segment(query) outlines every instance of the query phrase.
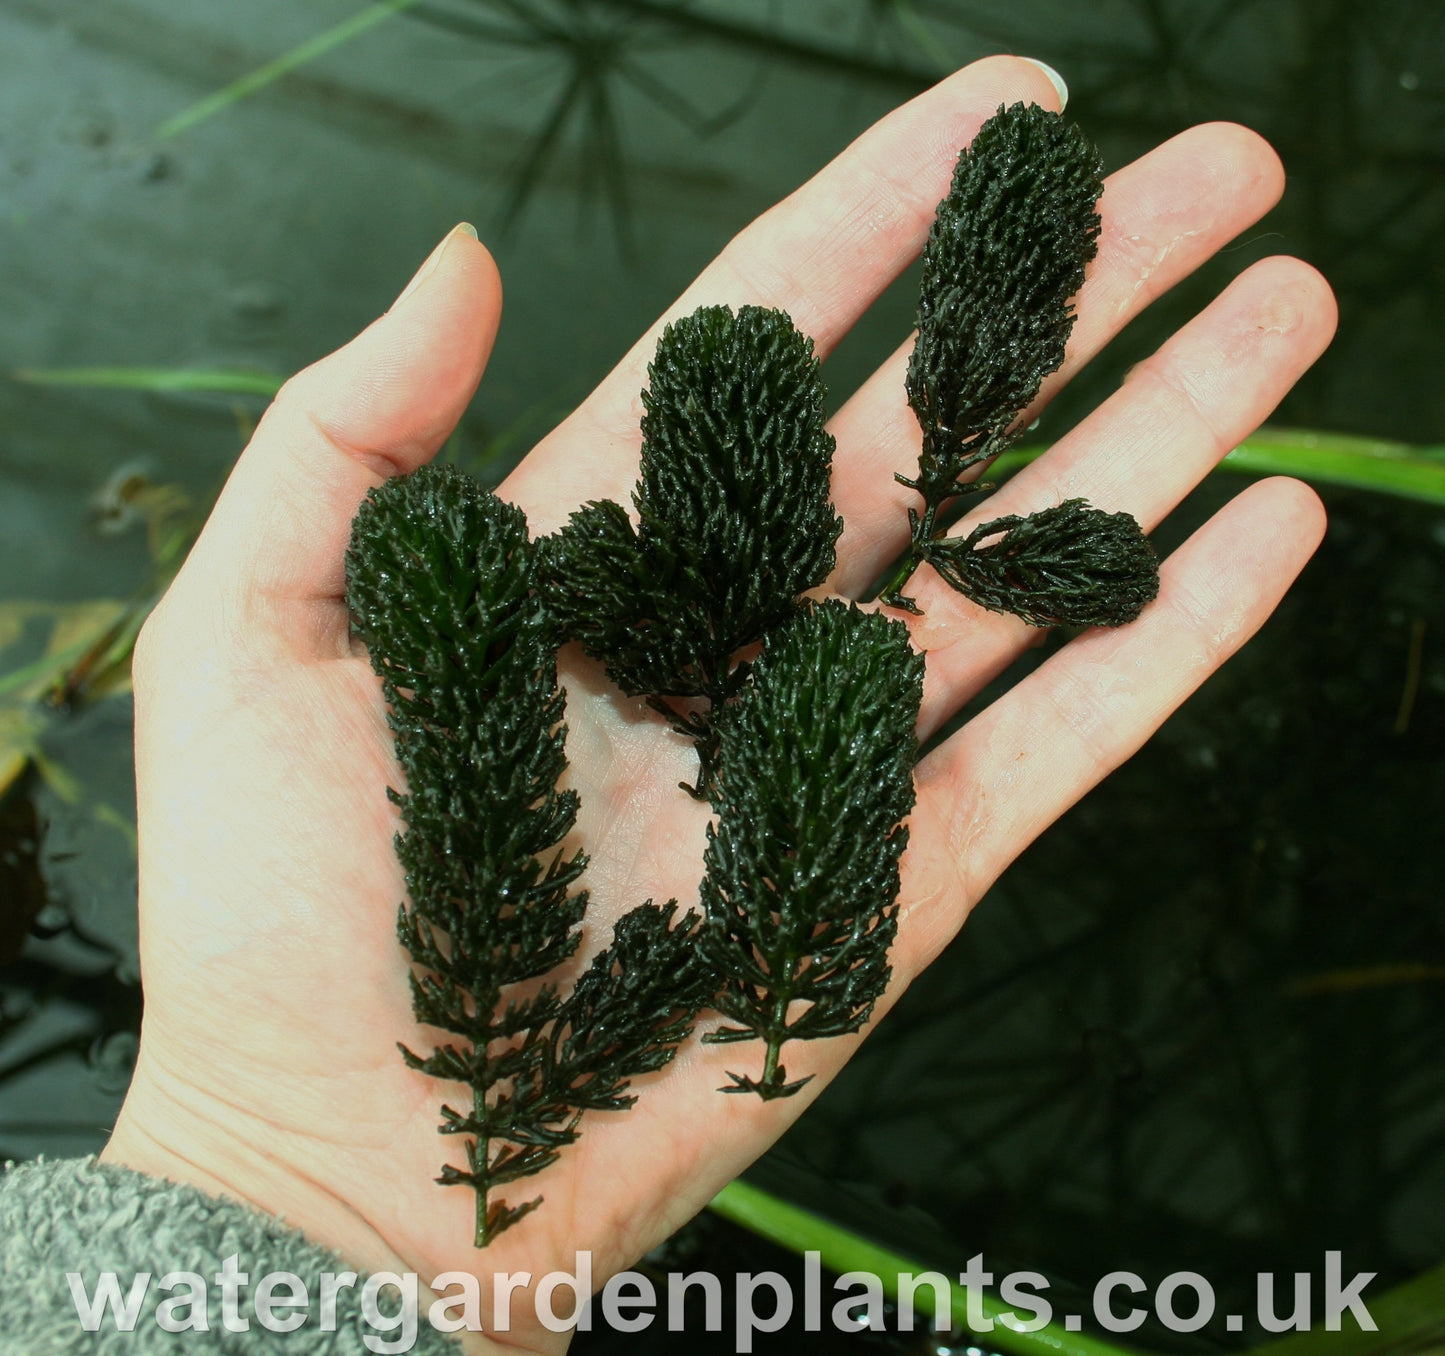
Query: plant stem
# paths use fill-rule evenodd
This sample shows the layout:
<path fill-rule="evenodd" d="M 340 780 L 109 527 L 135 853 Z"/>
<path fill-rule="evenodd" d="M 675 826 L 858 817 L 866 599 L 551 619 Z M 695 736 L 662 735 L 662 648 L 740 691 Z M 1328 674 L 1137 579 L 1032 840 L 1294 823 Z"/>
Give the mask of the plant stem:
<path fill-rule="evenodd" d="M 1368 490 L 1445 505 L 1445 448 L 1415 446 L 1382 440 L 1306 430 L 1266 428 L 1259 430 L 1225 456 L 1216 469 L 1237 474 L 1288 474 L 1316 483 Z M 1046 446 L 1007 451 L 992 464 L 991 477 L 1010 475 L 1047 452 Z"/>
<path fill-rule="evenodd" d="M 775 1035 L 769 1035 L 764 1066 L 760 1082 L 763 1089 L 763 1094 L 766 1100 L 768 1094 L 767 1089 L 778 1081 L 778 1069 L 781 1047 L 781 1038 Z"/>
<path fill-rule="evenodd" d="M 788 1038 L 787 1013 L 794 994 L 800 959 L 796 956 L 789 956 L 784 963 L 782 980 L 775 988 L 773 1006 L 766 1039 L 767 1045 L 764 1065 L 758 1088 L 760 1096 L 765 1100 L 787 1095 L 790 1090 L 785 1087 L 786 1072 L 780 1068 L 781 1047 Z"/>
<path fill-rule="evenodd" d="M 695 786 L 680 781 L 679 786 L 695 800 L 710 800 L 716 789 L 717 758 L 720 740 L 712 717 L 742 690 L 749 668 L 747 663 L 729 667 L 731 654 L 723 654 L 700 663 L 702 691 L 698 698 L 707 704 L 703 711 L 678 712 L 665 696 L 648 697 L 648 704 L 666 718 L 675 731 L 693 740 L 699 763 L 699 772 Z"/>
<path fill-rule="evenodd" d="M 878 1277 L 886 1297 L 897 1301 L 900 1276 L 916 1277 L 931 1270 L 929 1266 L 883 1247 L 739 1179 L 731 1183 L 709 1204 L 710 1211 L 794 1253 L 817 1252 L 824 1267 L 836 1272 L 861 1271 Z M 975 1296 L 976 1311 L 994 1323 L 987 1345 L 1015 1356 L 1129 1356 L 1131 1349 L 1065 1330 L 1061 1323 L 1051 1323 L 1037 1332 L 1019 1331 L 1007 1306 L 992 1294 Z M 967 1290 L 950 1281 L 945 1321 L 948 1328 L 963 1328 L 969 1305 Z"/>
<path fill-rule="evenodd" d="M 489 1184 L 488 1175 L 489 1153 L 489 1137 L 479 1134 L 469 1148 L 473 1162 L 475 1205 L 475 1247 L 484 1248 L 491 1240 L 489 1225 Z M 481 1087 L 473 1087 L 473 1119 L 480 1124 L 485 1124 L 486 1107 L 486 1090 Z"/>
<path fill-rule="evenodd" d="M 782 1043 L 787 1039 L 786 1019 L 793 979 L 796 973 L 797 964 L 795 960 L 788 963 L 788 984 L 785 990 L 775 995 L 770 1032 L 767 1039 L 767 1048 L 761 1082 L 762 1095 L 766 1100 L 775 1094 L 768 1089 L 781 1089 L 783 1078 L 779 1067 Z"/>
<path fill-rule="evenodd" d="M 856 1271 L 878 1276 L 886 1298 L 897 1301 L 901 1276 L 917 1277 L 934 1269 L 926 1262 L 897 1253 L 744 1181 L 736 1179 L 715 1196 L 708 1208 L 714 1213 L 798 1255 L 816 1251 L 822 1266 L 835 1273 Z M 1332 1332 L 1321 1326 L 1252 1348 L 1253 1356 L 1368 1356 L 1371 1352 L 1426 1348 L 1438 1334 L 1439 1316 L 1445 1306 L 1445 1267 L 1444 1263 L 1370 1301 L 1369 1309 L 1379 1328 L 1378 1332 Z M 991 1323 L 986 1346 L 1016 1356 L 1129 1356 L 1136 1349 L 1068 1330 L 1056 1320 L 1035 1331 L 1023 1330 L 1010 1308 L 992 1292 L 974 1295 L 975 1312 Z M 963 1286 L 950 1282 L 946 1321 L 953 1328 L 965 1328 L 970 1296 Z"/>
<path fill-rule="evenodd" d="M 20 369 L 11 374 L 15 380 L 37 385 L 103 388 L 166 393 L 185 392 L 274 396 L 283 384 L 284 377 L 270 373 L 237 369 L 209 369 L 97 366 L 93 367 L 48 367 Z"/>
<path fill-rule="evenodd" d="M 942 502 L 928 505 L 921 518 L 910 509 L 911 537 L 909 550 L 893 574 L 880 591 L 878 596 L 883 605 L 895 607 L 918 616 L 921 611 L 913 600 L 902 596 L 901 590 L 927 557 L 927 547 L 936 532 L 936 520 Z"/>
<path fill-rule="evenodd" d="M 156 140 L 165 140 L 183 133 L 303 65 L 312 61 L 354 38 L 377 24 L 417 4 L 420 0 L 378 0 L 359 12 L 325 30 L 174 115 L 155 130 Z"/>

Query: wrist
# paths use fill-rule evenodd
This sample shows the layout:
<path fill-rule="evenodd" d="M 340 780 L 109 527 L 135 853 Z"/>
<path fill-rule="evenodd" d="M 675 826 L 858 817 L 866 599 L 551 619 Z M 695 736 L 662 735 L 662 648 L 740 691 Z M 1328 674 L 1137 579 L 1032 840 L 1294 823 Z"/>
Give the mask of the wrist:
<path fill-rule="evenodd" d="M 99 1162 L 194 1188 L 211 1197 L 235 1202 L 278 1221 L 309 1242 L 332 1253 L 363 1277 L 382 1272 L 417 1275 L 419 1317 L 422 1324 L 435 1295 L 428 1283 L 434 1278 L 397 1253 L 357 1210 L 279 1154 L 273 1138 L 268 1145 L 267 1127 L 250 1127 L 245 1116 L 228 1107 L 206 1107 L 205 1097 L 189 1087 L 178 1093 L 141 1062 L 108 1143 L 99 1155 Z M 480 1333 L 454 1333 L 457 1350 L 471 1356 L 495 1356 L 501 1349 Z"/>
<path fill-rule="evenodd" d="M 337 1253 L 350 1264 L 369 1271 L 402 1269 L 402 1261 L 354 1209 L 289 1161 L 274 1127 L 250 1126 L 249 1117 L 232 1107 L 208 1106 L 209 1096 L 192 1087 L 180 1089 L 141 1061 L 109 1141 L 99 1160 L 195 1187 L 209 1195 L 230 1199 L 279 1219 L 312 1241 Z"/>
<path fill-rule="evenodd" d="M 132 1088 L 109 1142 L 99 1156 L 99 1162 L 193 1188 L 214 1199 L 235 1202 L 294 1231 L 300 1238 L 339 1259 L 341 1269 L 354 1271 L 362 1279 L 381 1272 L 417 1276 L 418 1326 L 424 1330 L 435 1295 L 428 1284 L 432 1278 L 399 1256 L 350 1206 L 229 1130 L 224 1135 L 143 1085 Z M 497 1356 L 503 1350 L 481 1333 L 451 1333 L 457 1351 L 465 1356 Z M 308 1286 L 325 1285 L 319 1276 L 301 1278 Z M 177 1260 L 182 1269 L 190 1269 L 190 1259 Z M 251 1276 L 251 1284 L 259 1283 L 260 1275 Z"/>

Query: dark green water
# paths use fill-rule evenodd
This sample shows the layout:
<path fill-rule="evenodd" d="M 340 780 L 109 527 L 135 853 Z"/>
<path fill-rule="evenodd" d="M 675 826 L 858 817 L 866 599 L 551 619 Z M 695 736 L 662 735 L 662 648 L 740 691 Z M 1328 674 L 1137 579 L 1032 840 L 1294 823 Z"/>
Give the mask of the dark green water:
<path fill-rule="evenodd" d="M 1072 113 L 1117 166 L 1191 122 L 1226 117 L 1260 129 L 1283 154 L 1290 183 L 1281 209 L 1148 313 L 1049 413 L 1054 437 L 1117 385 L 1118 377 L 1255 258 L 1291 251 L 1321 266 L 1341 298 L 1340 338 L 1280 409 L 1278 422 L 1444 444 L 1445 6 L 1407 0 L 1169 0 L 863 3 L 665 5 L 525 3 L 558 31 L 532 48 L 461 30 L 492 11 L 482 0 L 455 0 L 388 23 L 176 138 L 154 130 L 182 107 L 358 8 L 348 0 L 199 7 L 172 0 L 0 0 L 0 368 L 118 364 L 290 371 L 341 343 L 380 311 L 455 219 L 477 220 L 503 266 L 508 308 L 495 360 L 462 429 L 461 456 L 496 475 L 581 396 L 733 232 L 948 64 L 1007 49 L 1047 58 L 1070 80 Z M 1023 858 L 758 1177 L 944 1267 L 985 1249 L 992 1263 L 1047 1271 L 1063 1297 L 1107 1268 L 1202 1271 L 1232 1300 L 1257 1270 L 1313 1269 L 1327 1246 L 1388 1284 L 1445 1259 L 1445 984 L 1398 968 L 1445 963 L 1438 826 L 1445 821 L 1445 512 L 1336 491 L 1326 547 L 1261 637 L 1114 777 Z M 48 723 L 44 751 L 78 783 L 32 775 L 0 812 L 0 936 L 4 941 L 0 1148 L 9 1156 L 94 1150 L 120 1103 L 137 1016 L 127 703 L 112 698 Z M 142 591 L 153 574 L 143 530 L 100 533 L 90 504 L 96 490 L 128 464 L 205 502 L 223 477 L 261 400 L 46 388 L 0 379 L 0 599 L 79 600 Z M 828 366 L 836 400 L 908 331 L 908 280 L 882 300 Z M 579 69 L 608 93 L 617 131 L 579 111 L 539 158 L 537 136 Z M 1239 483 L 1216 481 L 1194 496 L 1160 536 L 1176 541 Z M 716 1225 L 677 1246 L 719 1259 L 747 1254 Z M 0 657 L 0 674 L 34 656 L 46 636 L 37 620 Z M 1322 976 L 1374 967 L 1375 981 L 1332 989 Z M 532 172 L 533 187 L 505 234 L 498 225 Z M 1243 1341 L 1211 1328 L 1185 1346 Z"/>

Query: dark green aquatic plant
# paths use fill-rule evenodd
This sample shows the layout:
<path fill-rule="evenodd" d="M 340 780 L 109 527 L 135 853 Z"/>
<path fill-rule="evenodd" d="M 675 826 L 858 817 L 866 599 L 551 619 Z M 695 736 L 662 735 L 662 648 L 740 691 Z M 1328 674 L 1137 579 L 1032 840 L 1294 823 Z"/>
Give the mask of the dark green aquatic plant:
<path fill-rule="evenodd" d="M 862 1028 L 889 979 L 888 950 L 896 930 L 899 861 L 909 835 L 902 823 L 914 803 L 915 726 L 922 694 L 923 658 L 912 650 L 904 624 L 834 600 L 817 605 L 769 638 L 741 699 L 718 715 L 719 755 L 716 826 L 709 829 L 701 894 L 706 916 L 702 948 L 724 980 L 712 1006 L 731 1023 L 703 1038 L 711 1042 L 763 1040 L 766 1054 L 758 1079 L 731 1072 L 732 1092 L 755 1092 L 765 1100 L 794 1094 L 808 1079 L 789 1082 L 779 1056 L 785 1041 L 840 1036 Z"/>
<path fill-rule="evenodd" d="M 482 1246 L 538 1205 L 540 1198 L 511 1206 L 493 1190 L 544 1168 L 578 1135 L 581 1112 L 631 1106 L 629 1079 L 667 1064 L 712 986 L 695 948 L 696 914 L 676 920 L 676 905 L 643 905 L 618 921 L 613 939 L 565 997 L 551 981 L 510 997 L 511 986 L 542 980 L 576 952 L 587 896 L 575 887 L 587 858 L 561 848 L 577 817 L 577 795 L 556 788 L 565 766 L 564 696 L 557 687 L 554 642 L 535 594 L 536 557 L 524 516 L 453 466 L 437 465 L 389 481 L 369 495 L 356 516 L 347 557 L 347 598 L 354 625 L 381 679 L 406 790 L 390 792 L 405 825 L 395 841 L 409 896 L 398 915 L 398 935 L 415 964 L 410 979 L 416 1020 L 459 1038 L 423 1055 L 401 1049 L 411 1068 L 472 1088 L 470 1108 L 442 1107 L 441 1133 L 466 1136 L 467 1168 L 442 1167 L 440 1183 L 471 1186 L 477 1197 L 475 1242 Z"/>
<path fill-rule="evenodd" d="M 1137 521 L 1129 513 L 1110 513 L 1091 507 L 1083 499 L 1072 499 L 1026 516 L 1008 515 L 982 524 L 967 534 L 934 542 L 928 560 L 950 585 L 987 609 L 1015 614 L 1030 625 L 1119 626 L 1134 620 L 1158 591 L 1156 557 Z"/>
<path fill-rule="evenodd" d="M 1125 515 L 1101 515 L 1078 500 L 1051 510 L 1036 531 L 1017 519 L 1001 520 L 962 542 L 944 537 L 944 514 L 952 502 L 984 487 L 964 477 L 1011 446 L 1020 434 L 1019 417 L 1039 393 L 1044 378 L 1061 366 L 1074 321 L 1072 301 L 1097 250 L 1102 164 L 1098 151 L 1073 124 L 1039 106 L 1020 104 L 998 110 L 958 159 L 949 193 L 940 204 L 924 252 L 916 340 L 906 376 L 906 395 L 923 431 L 918 473 L 895 478 L 921 495 L 922 511 L 909 508 L 910 550 L 881 593 L 884 603 L 911 611 L 918 609 L 901 591 L 921 563 L 930 562 L 950 585 L 988 608 L 1014 612 L 1039 626 L 1060 620 L 1117 625 L 1132 619 L 1158 589 L 1154 559 L 1140 531 Z M 1010 528 L 999 549 L 978 547 L 980 540 Z"/>
<path fill-rule="evenodd" d="M 664 1066 L 705 1004 L 726 1019 L 706 1040 L 764 1042 L 760 1075 L 730 1074 L 733 1090 L 772 1099 L 797 1092 L 781 1061 L 786 1042 L 855 1033 L 868 1019 L 889 978 L 924 670 L 903 624 L 838 601 L 805 605 L 800 596 L 827 579 L 842 525 L 828 497 L 833 441 L 824 428 L 824 394 L 813 346 L 779 310 L 706 307 L 667 326 L 648 371 L 636 526 L 618 503 L 587 503 L 556 536 L 533 546 L 523 516 L 447 466 L 423 470 L 374 491 L 358 514 L 348 559 L 348 602 L 384 686 L 407 792 L 394 795 L 406 827 L 396 842 L 410 897 L 399 918 L 418 1020 L 460 1038 L 425 1055 L 403 1051 L 411 1067 L 472 1088 L 471 1109 L 443 1108 L 442 1132 L 467 1136 L 467 1168 L 444 1167 L 440 1181 L 475 1189 L 479 1246 L 536 1206 L 495 1200 L 493 1189 L 545 1168 L 577 1134 L 581 1112 L 630 1106 L 629 1079 Z M 924 559 L 968 597 L 1036 624 L 1123 624 L 1158 590 L 1153 553 L 1134 519 L 1073 501 L 945 539 L 938 514 L 972 487 L 959 478 L 1012 443 L 1019 415 L 1062 359 L 1076 292 L 1097 239 L 1098 153 L 1055 115 L 1020 106 L 992 118 L 962 157 L 926 249 L 919 336 L 908 374 L 908 396 L 924 430 L 911 551 L 884 601 L 911 607 L 898 591 Z M 561 849 L 576 820 L 576 794 L 556 790 L 566 760 L 555 646 L 576 638 L 628 695 L 642 695 L 699 748 L 697 786 L 715 802 L 700 890 L 705 918 L 650 903 L 632 912 L 565 998 L 549 977 L 574 952 L 587 895 L 574 889 L 586 859 Z"/>
<path fill-rule="evenodd" d="M 797 614 L 799 594 L 822 583 L 835 565 L 834 545 L 843 526 L 828 497 L 834 440 L 824 429 L 824 393 L 812 342 L 779 310 L 713 305 L 671 323 L 660 339 L 643 394 L 641 475 L 633 498 L 638 517 L 635 529 L 623 507 L 607 500 L 583 506 L 546 546 L 547 604 L 564 635 L 580 642 L 627 695 L 645 695 L 678 731 L 695 739 L 701 764 L 694 794 L 705 794 L 713 773 L 717 745 L 711 715 L 740 691 L 748 672 L 736 655 Z"/>

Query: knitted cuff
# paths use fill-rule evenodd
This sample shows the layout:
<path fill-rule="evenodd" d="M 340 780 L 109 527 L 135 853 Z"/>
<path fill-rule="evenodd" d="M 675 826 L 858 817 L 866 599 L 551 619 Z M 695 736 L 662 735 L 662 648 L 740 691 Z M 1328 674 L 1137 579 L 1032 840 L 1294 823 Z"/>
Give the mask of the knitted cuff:
<path fill-rule="evenodd" d="M 235 1202 L 213 1198 L 196 1189 L 88 1158 L 8 1165 L 0 1182 L 0 1324 L 5 1350 L 18 1356 L 65 1356 L 69 1353 L 139 1356 L 185 1350 L 254 1356 L 365 1356 L 369 1353 L 411 1352 L 414 1356 L 458 1356 L 458 1345 L 431 1327 L 413 1299 L 408 1316 L 404 1291 L 351 1271 L 339 1256 L 310 1242 L 277 1219 Z"/>

